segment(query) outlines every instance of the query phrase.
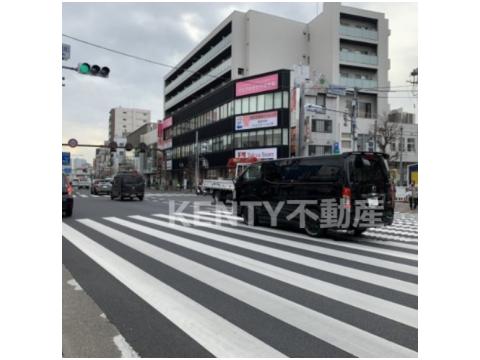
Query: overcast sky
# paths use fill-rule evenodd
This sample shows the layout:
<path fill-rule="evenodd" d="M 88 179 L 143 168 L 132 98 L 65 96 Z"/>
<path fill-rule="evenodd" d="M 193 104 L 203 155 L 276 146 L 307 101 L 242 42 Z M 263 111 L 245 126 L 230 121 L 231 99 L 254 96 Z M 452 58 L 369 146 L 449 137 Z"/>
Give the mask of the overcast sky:
<path fill-rule="evenodd" d="M 234 10 L 245 11 L 252 9 L 308 23 L 322 10 L 322 3 L 287 3 L 63 3 L 62 32 L 86 41 L 167 64 L 174 65 L 225 18 Z M 75 137 L 80 143 L 102 144 L 107 138 L 109 110 L 118 106 L 151 109 L 152 121 L 158 121 L 163 115 L 163 77 L 170 68 L 147 63 L 109 52 L 62 37 L 63 42 L 71 45 L 71 59 L 63 65 L 75 66 L 80 62 L 87 62 L 110 67 L 112 75 L 107 79 L 83 76 L 72 71 L 62 70 L 65 77 L 63 92 L 63 142 Z M 342 3 L 347 5 L 386 13 L 391 31 L 389 42 L 389 54 L 391 61 L 389 77 L 392 86 L 405 85 L 411 70 L 417 67 L 417 3 Z M 415 100 L 411 98 L 411 93 L 392 93 L 390 100 L 391 109 L 401 107 L 412 112 Z M 74 157 L 83 157 L 91 163 L 95 150 L 75 148 L 72 152 Z"/>

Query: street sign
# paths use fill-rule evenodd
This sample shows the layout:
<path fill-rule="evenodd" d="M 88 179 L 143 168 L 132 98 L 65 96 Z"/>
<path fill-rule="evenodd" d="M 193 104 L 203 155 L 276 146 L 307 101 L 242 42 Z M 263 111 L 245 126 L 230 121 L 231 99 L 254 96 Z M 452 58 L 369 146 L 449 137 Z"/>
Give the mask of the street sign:
<path fill-rule="evenodd" d="M 76 139 L 72 138 L 73 139 L 69 139 L 68 144 L 70 147 L 74 148 L 78 145 L 78 141 Z"/>
<path fill-rule="evenodd" d="M 326 109 L 324 106 L 312 104 L 309 104 L 305 105 L 305 111 L 312 112 L 318 114 L 324 114 L 326 113 Z"/>
<path fill-rule="evenodd" d="M 63 167 L 62 169 L 63 173 L 67 174 L 67 175 L 72 173 L 72 168 L 70 167 Z"/>
<path fill-rule="evenodd" d="M 70 164 L 70 153 L 68 152 L 62 152 L 62 166 L 69 166 Z"/>
<path fill-rule="evenodd" d="M 334 154 L 338 154 L 340 153 L 340 149 L 339 144 L 338 142 L 335 142 L 333 146 L 333 152 Z"/>
<path fill-rule="evenodd" d="M 70 58 L 70 52 L 71 48 L 69 44 L 62 43 L 62 60 L 69 60 Z"/>
<path fill-rule="evenodd" d="M 341 96 L 345 96 L 346 94 L 346 88 L 345 86 L 330 84 L 327 90 L 327 93 L 333 95 Z"/>

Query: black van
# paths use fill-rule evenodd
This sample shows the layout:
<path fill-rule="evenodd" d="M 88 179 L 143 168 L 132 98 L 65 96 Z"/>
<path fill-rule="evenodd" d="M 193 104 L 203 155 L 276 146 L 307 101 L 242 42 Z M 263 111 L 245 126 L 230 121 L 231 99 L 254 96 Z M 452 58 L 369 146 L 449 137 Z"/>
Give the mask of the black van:
<path fill-rule="evenodd" d="M 112 200 L 118 197 L 122 200 L 127 197 L 133 199 L 131 198 L 137 197 L 141 202 L 144 198 L 145 186 L 145 181 L 142 175 L 141 175 L 136 172 L 126 172 L 124 173 L 119 173 L 116 175 L 114 177 L 111 189 L 111 198 Z"/>
<path fill-rule="evenodd" d="M 238 215 L 243 217 L 245 222 L 252 224 L 262 223 L 271 224 L 271 213 L 278 209 L 277 224 L 286 224 L 304 227 L 308 235 L 315 236 L 322 236 L 327 228 L 351 230 L 357 235 L 364 232 L 367 227 L 389 225 L 393 222 L 394 210 L 394 188 L 389 178 L 388 154 L 374 152 L 350 152 L 338 155 L 289 158 L 258 162 L 249 166 L 235 182 L 234 204 Z M 304 216 L 304 224 L 301 224 L 301 215 L 292 216 L 292 212 L 299 209 L 299 203 L 308 210 Z M 258 202 L 268 202 L 269 210 Z M 256 202 L 256 206 L 248 205 L 248 202 Z M 249 217 L 249 208 L 253 216 Z"/>

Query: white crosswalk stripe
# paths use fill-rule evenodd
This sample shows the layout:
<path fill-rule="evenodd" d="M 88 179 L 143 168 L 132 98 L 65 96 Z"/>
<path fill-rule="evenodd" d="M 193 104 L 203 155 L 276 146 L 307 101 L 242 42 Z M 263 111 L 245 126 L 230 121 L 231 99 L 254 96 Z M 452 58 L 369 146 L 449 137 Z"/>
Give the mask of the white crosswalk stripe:
<path fill-rule="evenodd" d="M 169 278 L 158 278 L 143 268 L 137 257 L 125 258 L 125 251 L 119 255 L 112 241 L 177 271 L 197 282 L 216 290 L 277 320 L 356 357 L 417 357 L 416 346 L 409 340 L 397 340 L 398 332 L 410 339 L 416 337 L 418 325 L 418 314 L 416 306 L 418 268 L 415 264 L 419 257 L 411 251 L 419 249 L 416 244 L 395 241 L 387 237 L 402 237 L 401 234 L 376 233 L 381 239 L 365 236 L 357 242 L 308 237 L 304 234 L 276 228 L 246 226 L 228 210 L 214 208 L 195 214 L 171 214 L 131 215 L 123 217 L 106 217 L 99 219 L 79 219 L 69 224 L 63 223 L 63 237 L 180 329 L 192 339 L 216 357 L 285 357 L 289 354 L 277 348 L 270 338 L 259 337 L 253 329 L 244 329 L 241 324 L 217 312 L 194 295 L 181 292 L 169 283 Z M 295 288 L 347 308 L 352 318 L 346 319 L 322 306 L 318 307 L 289 295 Z M 393 327 L 389 335 L 385 335 L 373 324 L 380 320 L 384 326 Z M 278 282 L 276 287 L 265 287 L 265 280 L 253 281 L 255 276 Z M 378 316 L 368 324 L 358 319 Z M 323 273 L 343 277 L 342 281 L 336 277 L 315 275 Z M 252 275 L 238 276 L 240 270 Z M 283 292 L 278 290 L 286 286 L 291 287 Z M 220 266 L 208 259 L 225 264 Z M 236 271 L 226 271 L 229 266 Z"/>
<path fill-rule="evenodd" d="M 207 309 L 123 259 L 95 242 L 64 223 L 63 228 L 63 236 L 113 276 L 123 283 L 149 304 L 173 322 L 217 357 L 284 357 L 284 355 Z"/>

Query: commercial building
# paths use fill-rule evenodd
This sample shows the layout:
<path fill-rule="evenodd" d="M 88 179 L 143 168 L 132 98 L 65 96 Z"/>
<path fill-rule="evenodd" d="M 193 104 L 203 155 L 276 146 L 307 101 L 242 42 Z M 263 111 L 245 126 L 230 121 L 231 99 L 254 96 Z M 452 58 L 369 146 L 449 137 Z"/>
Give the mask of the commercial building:
<path fill-rule="evenodd" d="M 275 136 L 280 138 L 278 146 L 292 146 L 297 156 L 352 150 L 351 122 L 342 115 L 351 112 L 354 88 L 357 94 L 357 149 L 367 149 L 373 144 L 369 136 L 377 114 L 388 114 L 389 108 L 385 91 L 389 87 L 388 72 L 390 65 L 388 57 L 388 21 L 383 14 L 344 6 L 339 3 L 324 3 L 323 12 L 307 24 L 255 11 L 240 12 L 235 11 L 220 24 L 165 76 L 164 98 L 165 118 L 172 118 L 174 131 L 173 138 L 173 172 L 190 168 L 192 164 L 187 159 L 193 152 L 192 145 L 195 141 L 195 129 L 199 129 L 199 138 L 203 141 L 208 137 L 212 139 L 212 148 L 225 149 L 225 156 L 243 154 L 246 149 L 268 148 L 273 145 L 259 145 L 258 141 L 234 142 L 222 137 L 236 133 L 234 116 L 256 114 L 252 111 L 236 113 L 235 101 L 243 96 L 234 91 L 236 84 L 243 79 L 253 79 L 262 74 L 278 75 L 280 86 L 271 93 L 282 92 L 277 97 L 281 108 L 270 108 L 279 111 Z M 326 114 L 306 114 L 309 120 L 298 129 L 298 116 L 283 115 L 292 91 L 299 90 L 302 81 L 308 79 L 312 83 L 305 95 L 315 98 L 315 103 L 325 101 Z M 298 76 L 293 70 L 297 65 L 307 69 L 303 80 L 297 81 Z M 311 135 L 300 148 L 296 148 L 300 130 L 303 136 L 310 131 Z M 332 87 L 343 87 L 345 93 L 334 97 L 326 90 Z M 217 156 L 212 164 L 206 156 L 210 171 L 217 167 L 225 158 Z M 289 152 L 278 149 L 276 156 L 288 156 Z M 225 113 L 216 114 L 215 109 L 226 105 Z M 223 174 L 220 168 L 208 175 Z M 205 116 L 207 120 L 193 120 L 201 115 Z M 186 125 L 185 121 L 193 121 L 193 125 Z M 218 123 L 213 117 L 226 122 Z M 208 111 L 215 111 L 209 116 Z"/>
<path fill-rule="evenodd" d="M 139 109 L 118 107 L 110 109 L 109 124 L 109 141 L 111 142 L 115 140 L 115 138 L 125 138 L 127 134 L 131 133 L 146 123 L 150 123 L 150 119 L 151 115 L 150 110 Z"/>

